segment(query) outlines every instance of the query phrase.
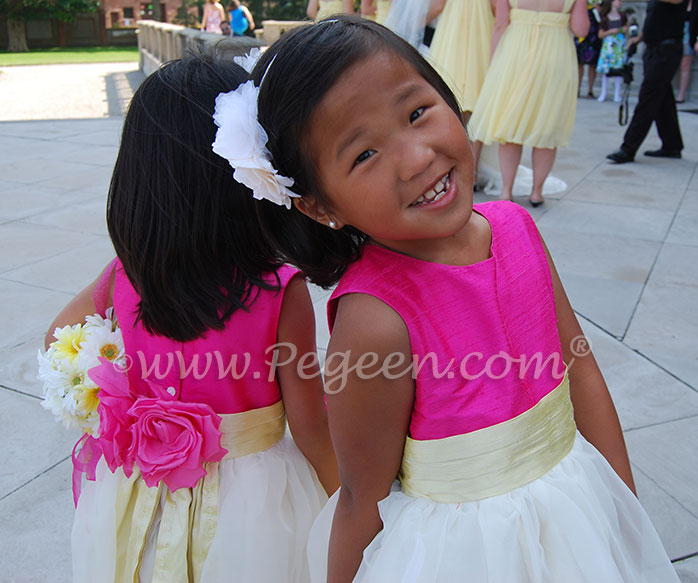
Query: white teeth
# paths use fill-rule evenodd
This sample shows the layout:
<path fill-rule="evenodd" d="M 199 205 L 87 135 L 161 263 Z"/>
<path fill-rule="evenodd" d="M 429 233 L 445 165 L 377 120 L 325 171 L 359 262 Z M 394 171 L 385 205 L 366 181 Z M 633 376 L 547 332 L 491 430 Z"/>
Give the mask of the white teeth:
<path fill-rule="evenodd" d="M 443 197 L 450 185 L 450 181 L 449 174 L 447 174 L 438 182 L 434 188 L 425 193 L 416 200 L 411 206 L 434 202 Z"/>

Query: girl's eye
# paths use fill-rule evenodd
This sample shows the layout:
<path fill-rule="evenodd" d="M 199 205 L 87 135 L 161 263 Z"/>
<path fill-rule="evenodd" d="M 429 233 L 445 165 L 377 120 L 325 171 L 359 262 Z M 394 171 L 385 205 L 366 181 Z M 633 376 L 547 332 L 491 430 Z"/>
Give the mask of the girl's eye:
<path fill-rule="evenodd" d="M 375 152 L 375 150 L 370 149 L 361 153 L 356 159 L 354 165 L 361 164 L 359 163 L 363 162 L 372 156 Z"/>
<path fill-rule="evenodd" d="M 426 107 L 421 107 L 412 112 L 410 116 L 410 123 L 414 123 L 419 117 L 421 117 L 424 112 L 425 108 Z"/>

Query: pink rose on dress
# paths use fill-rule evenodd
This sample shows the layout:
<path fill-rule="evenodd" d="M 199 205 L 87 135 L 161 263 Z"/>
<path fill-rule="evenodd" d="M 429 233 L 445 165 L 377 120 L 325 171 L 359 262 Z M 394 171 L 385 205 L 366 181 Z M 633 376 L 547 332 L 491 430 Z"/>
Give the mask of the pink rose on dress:
<path fill-rule="evenodd" d="M 133 459 L 126 454 L 131 446 L 132 436 L 130 430 L 133 421 L 130 417 L 129 410 L 135 401 L 135 397 L 130 389 L 127 373 L 116 368 L 113 363 L 100 356 L 100 365 L 89 370 L 88 375 L 100 389 L 98 396 L 99 400 L 98 411 L 100 419 L 98 440 L 106 462 L 112 473 L 121 465 L 127 478 L 132 474 Z"/>
<path fill-rule="evenodd" d="M 203 467 L 204 462 L 219 462 L 227 452 L 220 444 L 221 434 L 219 428 L 221 419 L 209 405 L 175 400 L 163 391 L 162 398 L 139 398 L 128 411 L 132 420 L 130 431 L 132 441 L 126 457 L 134 461 L 141 471 L 145 482 L 150 488 L 163 480 L 171 492 L 183 487 L 193 487 L 206 473 Z"/>

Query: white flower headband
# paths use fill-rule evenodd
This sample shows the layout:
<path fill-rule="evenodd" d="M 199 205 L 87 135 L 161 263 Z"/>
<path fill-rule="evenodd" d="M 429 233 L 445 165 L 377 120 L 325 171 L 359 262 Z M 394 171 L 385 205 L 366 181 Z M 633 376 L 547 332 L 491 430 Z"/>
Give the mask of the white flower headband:
<path fill-rule="evenodd" d="M 291 209 L 291 198 L 301 196 L 288 189 L 294 183 L 293 179 L 280 175 L 271 163 L 271 155 L 266 146 L 268 137 L 264 129 L 258 121 L 258 102 L 259 88 L 255 86 L 253 81 L 249 80 L 233 91 L 219 94 L 216 99 L 213 118 L 218 128 L 212 147 L 214 152 L 228 161 L 234 170 L 233 176 L 235 180 L 251 189 L 255 198 L 260 200 L 264 199 Z M 255 48 L 247 55 L 233 60 L 250 73 L 261 54 L 260 49 Z"/>

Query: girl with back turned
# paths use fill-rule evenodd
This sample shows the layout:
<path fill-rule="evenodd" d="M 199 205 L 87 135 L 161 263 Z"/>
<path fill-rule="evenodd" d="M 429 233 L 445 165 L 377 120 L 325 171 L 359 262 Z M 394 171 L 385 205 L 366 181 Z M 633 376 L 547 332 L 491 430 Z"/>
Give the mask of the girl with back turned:
<path fill-rule="evenodd" d="M 112 308 L 121 330 L 129 366 L 127 375 L 107 361 L 88 372 L 100 390 L 98 435 L 88 438 L 75 459 L 76 467 L 88 468 L 88 478 L 78 501 L 72 536 L 74 580 L 87 583 L 114 581 L 220 582 L 234 580 L 254 582 L 308 582 L 305 542 L 312 521 L 337 484 L 336 466 L 329 439 L 317 360 L 308 359 L 315 351 L 313 308 L 305 283 L 296 270 L 283 265 L 256 229 L 251 194 L 232 178 L 230 166 L 210 150 L 217 129 L 212 118 L 217 94 L 235 88 L 247 75 L 241 67 L 207 58 L 192 58 L 169 63 L 145 80 L 135 94 L 124 123 L 121 145 L 109 192 L 107 222 L 117 258 L 58 315 L 51 328 L 81 321 L 86 315 Z M 99 459 L 95 475 L 90 476 L 89 465 Z M 279 342 L 278 365 L 270 364 Z M 297 361 L 306 354 L 302 375 Z M 286 435 L 286 417 L 293 437 Z"/>

